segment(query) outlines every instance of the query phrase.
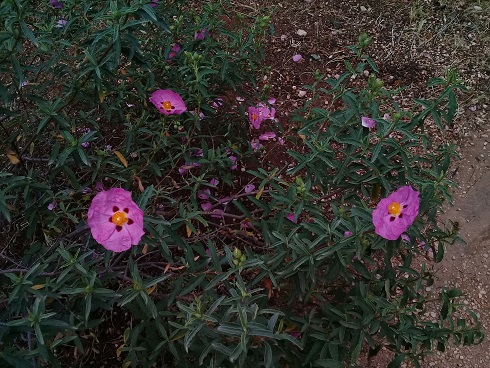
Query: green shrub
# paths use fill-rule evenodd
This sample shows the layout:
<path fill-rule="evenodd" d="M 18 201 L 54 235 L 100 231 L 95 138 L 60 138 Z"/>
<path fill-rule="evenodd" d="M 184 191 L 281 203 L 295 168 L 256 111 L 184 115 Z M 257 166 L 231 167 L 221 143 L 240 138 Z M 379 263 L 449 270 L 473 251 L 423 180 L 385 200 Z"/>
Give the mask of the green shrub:
<path fill-rule="evenodd" d="M 1 250 L 0 317 L 1 364 L 17 367 L 83 365 L 85 360 L 71 361 L 74 349 L 79 357 L 89 354 L 92 344 L 110 345 L 104 339 L 119 342 L 109 359 L 124 361 L 123 366 L 222 367 L 342 367 L 356 362 L 364 346 L 373 355 L 384 346 L 395 353 L 393 368 L 406 359 L 416 362 L 433 348 L 444 349 L 452 336 L 457 343 L 474 344 L 483 338 L 475 315 L 462 316 L 458 309 L 459 290 L 445 290 L 431 297 L 424 290 L 433 282 L 431 262 L 419 264 L 424 258 L 442 261 L 445 245 L 456 240 L 457 228 L 436 221 L 444 201 L 451 199 L 446 175 L 453 152 L 450 146 L 435 147 L 423 127 L 429 117 L 441 128 L 453 119 L 457 105 L 454 90 L 462 87 L 453 73 L 429 83 L 442 92 L 436 101 L 416 100 L 412 111 L 403 110 L 373 74 L 367 79 L 350 77 L 378 69 L 364 53 L 370 38 L 362 34 L 344 73 L 337 79 L 328 79 L 316 72 L 312 99 L 291 118 L 298 132 L 285 138 L 294 164 L 286 173 L 281 169 L 264 170 L 250 141 L 245 111 L 266 96 L 253 88 L 263 59 L 262 46 L 268 30 L 268 17 L 249 18 L 233 14 L 227 6 L 212 2 L 197 8 L 178 1 L 162 2 L 153 7 L 143 1 L 62 1 L 63 9 L 21 0 L 8 0 L 0 4 L 0 16 L 5 28 L 0 34 L 1 147 L 8 155 L 0 173 L 0 220 L 5 241 Z M 144 235 L 138 246 L 117 254 L 98 245 L 87 225 L 87 211 L 96 192 L 115 187 L 128 190 L 144 213 Z M 390 241 L 375 233 L 371 214 L 380 199 L 407 185 L 421 194 L 418 216 L 402 236 Z M 176 91 L 184 100 L 188 111 L 170 115 L 160 114 L 149 98 L 156 89 Z M 435 321 L 425 314 L 429 305 L 441 311 Z M 376 128 L 362 128 L 361 116 L 372 118 Z M 327 109 L 317 107 L 326 95 L 332 103 Z M 107 333 L 108 322 L 117 324 L 117 330 Z M 254 184 L 245 190 L 238 178 Z M 239 171 L 244 161 L 251 170 Z M 244 104 L 234 97 L 244 96 Z"/>

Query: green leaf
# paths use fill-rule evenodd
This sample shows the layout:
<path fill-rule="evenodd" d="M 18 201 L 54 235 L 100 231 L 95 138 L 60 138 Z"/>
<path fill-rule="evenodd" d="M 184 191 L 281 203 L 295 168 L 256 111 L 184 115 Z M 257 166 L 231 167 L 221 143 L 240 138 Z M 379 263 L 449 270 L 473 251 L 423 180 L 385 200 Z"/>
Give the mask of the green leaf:
<path fill-rule="evenodd" d="M 341 362 L 335 360 L 329 359 L 321 359 L 314 361 L 313 365 L 317 367 L 332 368 L 344 368 L 344 364 Z"/>

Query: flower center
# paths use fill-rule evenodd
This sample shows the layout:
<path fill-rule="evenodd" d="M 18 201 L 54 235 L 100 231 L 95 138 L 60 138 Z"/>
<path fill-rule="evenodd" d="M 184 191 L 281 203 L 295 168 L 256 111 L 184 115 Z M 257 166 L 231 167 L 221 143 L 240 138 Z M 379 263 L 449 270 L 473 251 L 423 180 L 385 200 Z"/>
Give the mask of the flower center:
<path fill-rule="evenodd" d="M 122 226 L 124 224 L 128 222 L 128 220 L 127 216 L 125 212 L 118 211 L 114 213 L 111 218 L 111 221 L 118 226 Z"/>
<path fill-rule="evenodd" d="M 168 111 L 170 111 L 172 107 L 172 105 L 170 101 L 164 101 L 162 104 L 163 108 Z"/>
<path fill-rule="evenodd" d="M 393 216 L 398 216 L 401 214 L 402 210 L 402 206 L 397 202 L 393 202 L 389 204 L 388 209 L 389 214 Z"/>
<path fill-rule="evenodd" d="M 257 120 L 258 116 L 256 114 L 252 114 L 252 120 L 255 120 L 253 121 Z"/>

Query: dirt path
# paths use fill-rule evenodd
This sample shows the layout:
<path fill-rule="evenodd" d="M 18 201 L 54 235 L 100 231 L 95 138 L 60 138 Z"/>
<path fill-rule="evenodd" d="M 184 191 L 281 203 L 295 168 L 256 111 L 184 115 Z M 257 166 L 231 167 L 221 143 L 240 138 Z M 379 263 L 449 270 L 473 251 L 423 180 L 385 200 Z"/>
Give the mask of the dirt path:
<path fill-rule="evenodd" d="M 460 185 L 455 191 L 454 206 L 448 209 L 443 218 L 458 222 L 460 226 L 460 234 L 467 244 L 458 243 L 449 248 L 437 274 L 437 278 L 435 290 L 442 287 L 454 287 L 461 288 L 465 293 L 464 300 L 465 308 L 475 311 L 479 317 L 486 334 L 489 335 L 490 319 L 490 210 L 490 146 L 487 150 L 487 144 L 490 140 L 490 123 L 468 136 L 467 146 L 462 150 L 462 160 L 454 165 L 456 171 L 453 179 Z M 486 338 L 482 344 L 468 347 L 451 347 L 444 353 L 439 353 L 426 359 L 426 367 L 445 368 L 461 367 L 474 368 L 488 368 L 490 364 L 490 339 Z"/>

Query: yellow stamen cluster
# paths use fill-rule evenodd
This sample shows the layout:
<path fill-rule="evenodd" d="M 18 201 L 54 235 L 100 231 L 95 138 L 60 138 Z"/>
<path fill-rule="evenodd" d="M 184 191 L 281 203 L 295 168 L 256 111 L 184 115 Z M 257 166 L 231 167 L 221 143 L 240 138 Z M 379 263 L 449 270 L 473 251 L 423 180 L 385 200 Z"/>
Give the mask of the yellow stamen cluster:
<path fill-rule="evenodd" d="M 401 214 L 402 210 L 402 206 L 397 202 L 393 202 L 389 204 L 388 209 L 389 214 L 390 214 L 393 216 L 398 216 Z"/>
<path fill-rule="evenodd" d="M 122 226 L 124 224 L 128 222 L 128 220 L 127 216 L 125 212 L 117 211 L 112 216 L 111 221 L 118 226 Z"/>

